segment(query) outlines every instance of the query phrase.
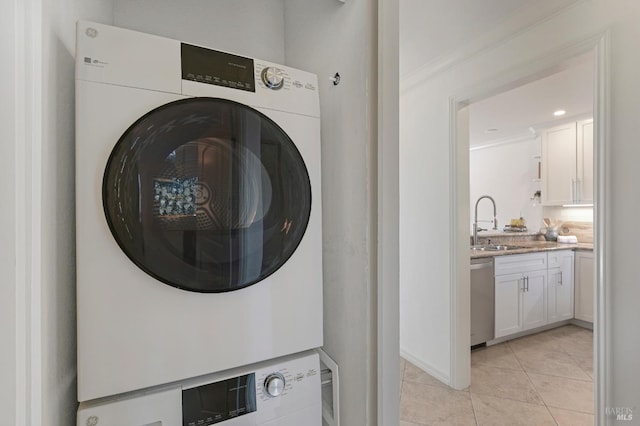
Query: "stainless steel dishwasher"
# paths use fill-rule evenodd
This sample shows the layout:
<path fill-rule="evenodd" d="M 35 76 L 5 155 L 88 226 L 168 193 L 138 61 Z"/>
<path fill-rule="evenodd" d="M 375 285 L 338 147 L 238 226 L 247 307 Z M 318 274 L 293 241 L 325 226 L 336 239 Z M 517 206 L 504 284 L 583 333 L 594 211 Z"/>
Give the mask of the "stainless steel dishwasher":
<path fill-rule="evenodd" d="M 495 307 L 494 294 L 495 290 L 494 283 L 494 262 L 492 257 L 490 258 L 481 258 L 471 259 L 470 272 L 470 298 L 471 340 L 471 347 L 494 339 Z"/>

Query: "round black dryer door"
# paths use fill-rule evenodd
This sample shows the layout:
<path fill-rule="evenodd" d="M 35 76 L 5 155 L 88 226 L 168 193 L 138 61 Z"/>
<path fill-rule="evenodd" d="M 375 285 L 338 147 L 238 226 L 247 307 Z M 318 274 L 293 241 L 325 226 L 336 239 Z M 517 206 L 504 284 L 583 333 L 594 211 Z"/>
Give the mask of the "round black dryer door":
<path fill-rule="evenodd" d="M 285 132 L 269 118 L 254 109 L 232 101 L 213 98 L 191 98 L 163 105 L 140 118 L 122 136 L 111 153 L 103 179 L 103 205 L 109 227 L 120 247 L 133 262 L 150 275 L 165 283 L 182 289 L 199 292 L 220 292 L 236 290 L 257 283 L 274 272 L 287 261 L 299 245 L 307 226 L 311 210 L 311 189 L 308 173 L 300 153 Z"/>

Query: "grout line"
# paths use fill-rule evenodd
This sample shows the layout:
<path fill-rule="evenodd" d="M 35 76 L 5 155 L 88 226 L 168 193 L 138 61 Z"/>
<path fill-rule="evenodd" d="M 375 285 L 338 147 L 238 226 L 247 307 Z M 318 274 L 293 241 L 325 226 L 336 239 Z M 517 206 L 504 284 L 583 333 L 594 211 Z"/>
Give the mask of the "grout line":
<path fill-rule="evenodd" d="M 511 347 L 509 344 L 509 348 L 512 352 L 518 363 L 523 370 L 531 386 L 535 393 L 538 397 L 543 403 L 544 406 L 547 407 L 546 401 L 544 399 L 541 395 L 538 390 L 533 383 L 527 371 L 525 370 L 515 352 Z"/>
<path fill-rule="evenodd" d="M 553 420 L 556 424 L 557 425 L 559 426 L 559 422 L 558 421 L 553 415 L 550 410 L 548 406 L 545 405 L 545 407 L 547 410 L 547 411 Z"/>
<path fill-rule="evenodd" d="M 573 354 L 568 354 L 568 355 L 585 374 L 589 377 L 591 382 L 594 382 L 593 377 L 593 361 L 592 364 L 592 371 L 590 374 L 588 371 L 581 367 L 578 361 Z"/>
<path fill-rule="evenodd" d="M 477 417 L 475 408 L 472 395 L 471 392 L 469 392 L 470 400 L 472 408 L 472 413 L 473 411 L 474 418 L 476 425 L 477 426 L 479 426 L 479 422 L 478 417 Z"/>
<path fill-rule="evenodd" d="M 573 377 L 561 376 L 545 373 L 535 372 L 537 371 L 531 371 L 530 373 L 537 375 L 541 375 L 543 376 L 562 379 L 573 380 L 588 383 L 593 383 L 593 380 L 589 379 L 590 380 L 574 378 Z M 527 371 L 524 372 L 528 373 Z"/>
<path fill-rule="evenodd" d="M 550 408 L 555 408 L 560 410 L 569 411 L 573 413 L 585 414 L 590 415 L 595 417 L 595 414 L 576 410 L 562 407 L 558 407 L 551 405 L 547 407 Z"/>

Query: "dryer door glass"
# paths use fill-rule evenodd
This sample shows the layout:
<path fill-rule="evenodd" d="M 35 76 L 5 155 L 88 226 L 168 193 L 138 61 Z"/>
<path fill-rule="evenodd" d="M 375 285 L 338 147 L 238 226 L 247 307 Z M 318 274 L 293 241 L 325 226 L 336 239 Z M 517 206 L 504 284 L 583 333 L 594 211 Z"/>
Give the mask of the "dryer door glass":
<path fill-rule="evenodd" d="M 167 284 L 186 290 L 201 292 L 219 292 L 235 290 L 257 283 L 273 273 L 286 262 L 299 245 L 307 226 L 311 210 L 311 189 L 308 173 L 302 158 L 293 142 L 279 126 L 259 111 L 232 101 L 213 98 L 192 98 L 166 104 L 141 117 L 122 136 L 111 153 L 103 178 L 103 205 L 109 227 L 120 247 L 133 262 L 150 275 Z"/>

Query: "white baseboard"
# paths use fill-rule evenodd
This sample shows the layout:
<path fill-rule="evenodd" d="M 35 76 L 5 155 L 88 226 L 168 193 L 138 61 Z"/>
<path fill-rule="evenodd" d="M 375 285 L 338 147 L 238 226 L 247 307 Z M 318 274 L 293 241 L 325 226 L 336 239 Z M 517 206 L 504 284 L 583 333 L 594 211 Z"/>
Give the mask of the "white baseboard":
<path fill-rule="evenodd" d="M 401 348 L 400 351 L 400 356 L 406 360 L 410 362 L 421 369 L 446 385 L 451 387 L 451 383 L 450 376 L 448 372 L 446 373 L 436 368 L 430 364 L 419 359 L 411 354 L 405 350 Z"/>
<path fill-rule="evenodd" d="M 517 338 L 545 331 L 566 325 L 571 324 L 575 320 L 565 320 L 546 325 L 532 329 L 512 334 L 491 340 L 491 341 L 486 342 L 487 346 L 493 345 Z"/>
<path fill-rule="evenodd" d="M 570 319 L 570 323 L 579 327 L 585 328 L 591 330 L 593 330 L 593 322 L 589 322 L 575 318 L 571 320 Z"/>

